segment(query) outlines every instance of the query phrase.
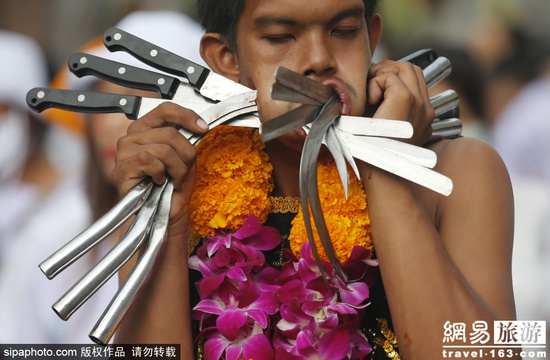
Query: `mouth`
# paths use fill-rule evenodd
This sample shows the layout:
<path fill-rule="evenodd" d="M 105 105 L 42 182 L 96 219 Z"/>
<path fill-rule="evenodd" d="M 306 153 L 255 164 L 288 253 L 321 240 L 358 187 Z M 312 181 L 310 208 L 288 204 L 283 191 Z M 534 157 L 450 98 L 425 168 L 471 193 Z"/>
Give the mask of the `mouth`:
<path fill-rule="evenodd" d="M 349 115 L 351 112 L 351 97 L 349 92 L 347 88 L 338 82 L 334 80 L 325 80 L 321 82 L 321 83 L 334 89 L 335 92 L 339 97 L 343 105 L 342 111 L 342 115 Z"/>

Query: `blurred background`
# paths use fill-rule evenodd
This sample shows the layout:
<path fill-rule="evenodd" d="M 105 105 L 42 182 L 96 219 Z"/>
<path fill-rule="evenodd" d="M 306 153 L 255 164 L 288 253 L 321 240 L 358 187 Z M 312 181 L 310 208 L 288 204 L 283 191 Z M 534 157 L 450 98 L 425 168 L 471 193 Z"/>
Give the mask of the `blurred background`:
<path fill-rule="evenodd" d="M 382 15 L 384 28 L 382 41 L 375 55 L 377 61 L 387 58 L 396 59 L 422 48 L 434 48 L 440 55 L 448 57 L 453 65 L 453 73 L 433 90 L 433 94 L 451 87 L 459 94 L 461 117 L 465 136 L 477 137 L 492 144 L 502 156 L 512 177 L 516 204 L 515 243 L 513 276 L 519 320 L 550 320 L 550 60 L 550 0 L 382 0 L 379 11 Z M 194 0 L 0 0 L 0 30 L 7 30 L 26 35 L 35 40 L 43 53 L 47 77 L 50 81 L 66 63 L 68 57 L 91 39 L 117 23 L 127 15 L 138 10 L 166 10 L 180 12 L 192 18 L 194 14 Z M 64 172 L 80 172 L 86 155 L 79 156 L 73 152 L 88 151 L 69 135 L 63 141 L 73 144 L 71 157 L 62 151 L 55 153 L 65 160 Z M 11 49 L 0 44 L 2 58 Z M 0 78 L 0 85 L 9 88 L 5 79 Z M 40 126 L 51 126 L 47 121 Z"/>

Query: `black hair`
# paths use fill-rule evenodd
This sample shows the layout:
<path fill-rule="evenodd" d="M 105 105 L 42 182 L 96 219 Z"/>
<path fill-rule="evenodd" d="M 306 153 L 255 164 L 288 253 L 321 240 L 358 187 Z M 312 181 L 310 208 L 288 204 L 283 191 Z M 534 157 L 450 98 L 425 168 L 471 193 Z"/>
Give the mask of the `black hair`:
<path fill-rule="evenodd" d="M 245 4 L 245 0 L 197 0 L 197 18 L 200 23 L 206 32 L 219 33 L 227 40 L 233 49 L 236 49 L 237 25 Z M 369 26 L 370 20 L 376 11 L 377 6 L 380 0 L 363 0 L 365 8 L 365 18 Z"/>

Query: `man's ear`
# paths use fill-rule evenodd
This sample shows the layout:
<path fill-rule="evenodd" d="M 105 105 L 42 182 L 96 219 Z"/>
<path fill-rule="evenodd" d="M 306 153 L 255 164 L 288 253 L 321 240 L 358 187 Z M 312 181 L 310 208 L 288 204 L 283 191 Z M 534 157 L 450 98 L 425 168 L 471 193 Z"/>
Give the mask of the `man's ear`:
<path fill-rule="evenodd" d="M 223 39 L 221 35 L 217 33 L 207 33 L 201 38 L 200 51 L 201 56 L 213 71 L 222 75 L 234 81 L 239 82 L 240 78 L 240 71 L 239 69 L 236 55 L 225 39 Z"/>
<path fill-rule="evenodd" d="M 382 22 L 381 18 L 379 14 L 375 14 L 371 17 L 370 21 L 369 32 L 369 44 L 371 53 L 371 57 L 372 56 L 377 45 L 380 39 L 382 31 Z"/>

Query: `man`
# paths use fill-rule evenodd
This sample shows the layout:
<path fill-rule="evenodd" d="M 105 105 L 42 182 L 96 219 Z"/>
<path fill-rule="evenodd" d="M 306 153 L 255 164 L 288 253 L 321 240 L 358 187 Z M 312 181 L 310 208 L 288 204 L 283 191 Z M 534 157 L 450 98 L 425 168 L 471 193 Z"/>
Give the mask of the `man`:
<path fill-rule="evenodd" d="M 506 169 L 495 152 L 481 141 L 463 138 L 457 140 L 436 142 L 425 145 L 439 155 L 435 170 L 453 179 L 454 189 L 450 197 L 444 197 L 367 164 L 360 164 L 363 185 L 368 195 L 373 240 L 401 355 L 407 359 L 441 357 L 444 323 L 485 321 L 490 325 L 495 319 L 515 319 L 510 270 L 513 218 L 511 189 Z M 319 0 L 314 2 L 290 0 L 245 0 L 237 1 L 198 1 L 199 14 L 207 14 L 212 23 L 205 22 L 207 33 L 201 41 L 201 54 L 212 70 L 259 91 L 257 100 L 261 121 L 266 121 L 291 109 L 286 103 L 271 100 L 270 93 L 275 67 L 283 66 L 334 88 L 343 102 L 343 114 L 362 115 L 367 105 L 381 104 L 373 117 L 405 120 L 413 124 L 416 134 L 410 141 L 416 145 L 424 145 L 430 137 L 430 126 L 434 116 L 421 70 L 409 64 L 386 61 L 371 65 L 371 58 L 381 34 L 381 17 L 366 11 L 374 9 L 375 2 L 356 0 Z M 198 133 L 206 133 L 207 127 L 197 114 L 172 104 L 165 104 L 132 124 L 127 135 L 120 140 L 116 166 L 113 175 L 122 195 L 148 175 L 157 183 L 163 182 L 167 174 L 173 179 L 176 189 L 172 201 L 167 246 L 161 262 L 144 292 L 119 330 L 118 339 L 121 343 L 170 342 L 182 344 L 183 358 L 191 358 L 192 344 L 188 288 L 187 247 L 190 207 L 189 200 L 193 190 L 196 150 L 168 124 L 176 124 Z M 302 130 L 297 130 L 265 144 L 274 170 L 275 196 L 299 196 L 298 179 L 300 155 L 305 135 Z M 220 23 L 222 17 L 229 21 L 225 30 Z"/>

